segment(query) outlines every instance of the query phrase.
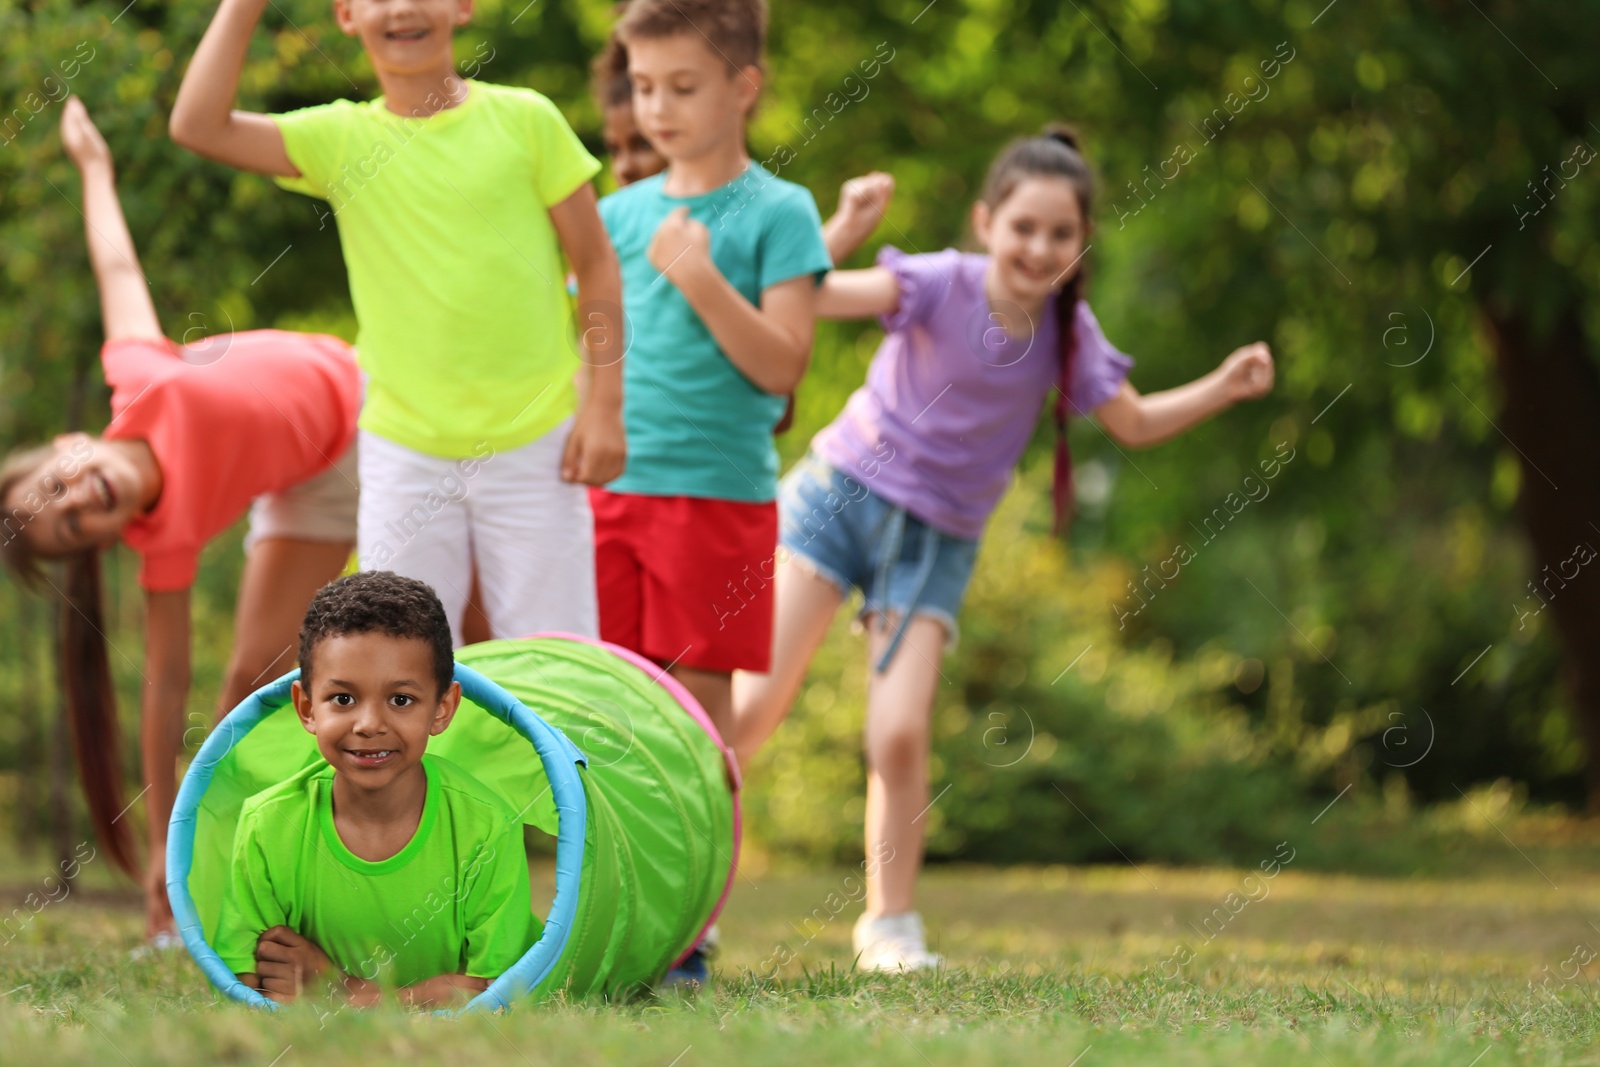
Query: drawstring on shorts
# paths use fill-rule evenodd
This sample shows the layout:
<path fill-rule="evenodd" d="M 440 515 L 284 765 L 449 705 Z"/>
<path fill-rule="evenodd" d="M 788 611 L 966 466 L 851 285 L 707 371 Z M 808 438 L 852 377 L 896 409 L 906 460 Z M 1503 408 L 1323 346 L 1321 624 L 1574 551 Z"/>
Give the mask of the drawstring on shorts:
<path fill-rule="evenodd" d="M 930 525 L 924 524 L 921 550 L 909 597 L 893 636 L 874 668 L 876 673 L 884 672 L 903 641 L 908 626 L 937 561 L 941 538 L 939 531 Z M 899 558 L 904 539 L 907 514 L 905 508 L 895 507 L 890 514 L 884 537 L 884 550 L 879 561 L 874 588 L 883 596 L 887 596 L 890 571 Z M 890 624 L 889 614 L 885 605 L 876 609 L 883 618 L 885 626 Z"/>

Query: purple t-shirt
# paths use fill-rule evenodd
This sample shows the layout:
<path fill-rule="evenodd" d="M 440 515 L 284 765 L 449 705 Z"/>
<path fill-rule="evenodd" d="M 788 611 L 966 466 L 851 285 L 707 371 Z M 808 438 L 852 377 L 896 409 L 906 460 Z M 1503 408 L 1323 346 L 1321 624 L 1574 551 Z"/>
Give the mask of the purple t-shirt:
<path fill-rule="evenodd" d="M 1011 339 L 992 317 L 982 283 L 989 257 L 954 250 L 914 256 L 886 246 L 877 261 L 893 273 L 901 291 L 898 310 L 882 319 L 886 335 L 871 364 L 864 385 L 856 390 L 839 416 L 813 438 L 812 449 L 833 467 L 860 480 L 873 492 L 949 535 L 977 540 L 1028 443 L 1046 397 L 1060 378 L 1056 303 L 1052 298 L 1030 339 Z M 1075 316 L 1076 342 L 1069 396 L 1078 413 L 1087 414 L 1117 393 L 1134 361 L 1108 343 L 1086 301 L 1078 301 Z"/>

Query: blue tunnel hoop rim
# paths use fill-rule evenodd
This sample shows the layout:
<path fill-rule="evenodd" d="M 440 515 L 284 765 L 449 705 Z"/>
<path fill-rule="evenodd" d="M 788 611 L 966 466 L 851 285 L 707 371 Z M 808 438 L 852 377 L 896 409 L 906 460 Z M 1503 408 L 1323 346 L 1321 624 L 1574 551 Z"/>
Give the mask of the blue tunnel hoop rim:
<path fill-rule="evenodd" d="M 586 793 L 577 767 L 587 761 L 564 733 L 549 724 L 501 686 L 467 665 L 456 663 L 454 677 L 461 685 L 462 696 L 510 726 L 532 744 L 542 763 L 558 815 L 555 895 L 541 937 L 518 961 L 461 1009 L 461 1013 L 504 1009 L 536 988 L 552 972 L 569 942 L 579 899 L 587 815 Z M 222 758 L 266 717 L 290 705 L 290 687 L 300 674 L 298 667 L 258 689 L 234 708 L 208 736 L 183 777 L 169 824 L 166 871 L 168 896 L 181 938 L 203 973 L 226 996 L 255 1007 L 276 1010 L 280 1005 L 240 982 L 205 938 L 197 908 L 186 884 L 192 869 L 198 807 Z"/>

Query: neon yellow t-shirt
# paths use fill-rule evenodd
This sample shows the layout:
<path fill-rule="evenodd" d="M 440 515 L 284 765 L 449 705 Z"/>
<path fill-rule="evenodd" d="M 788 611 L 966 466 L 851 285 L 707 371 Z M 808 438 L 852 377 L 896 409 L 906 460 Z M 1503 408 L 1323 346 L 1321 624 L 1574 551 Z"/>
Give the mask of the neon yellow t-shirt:
<path fill-rule="evenodd" d="M 423 453 L 454 459 L 514 448 L 540 437 L 577 409 L 573 377 L 579 362 L 557 239 L 547 209 L 570 196 L 600 169 L 551 100 L 533 90 L 471 81 L 465 102 L 420 119 L 390 113 L 381 97 L 366 104 L 343 100 L 273 116 L 300 177 L 277 179 L 282 187 L 329 201 L 338 228 L 359 328 L 358 359 L 369 378 L 361 428 Z"/>
<path fill-rule="evenodd" d="M 234 842 L 231 875 L 213 943 L 223 962 L 236 973 L 256 972 L 255 947 L 261 932 L 284 924 L 318 945 L 344 973 L 401 987 L 448 972 L 494 979 L 516 962 L 537 939 L 542 925 L 532 916 L 521 820 L 490 790 L 453 762 L 426 754 L 421 761 L 428 781 L 422 816 L 413 839 L 393 857 L 375 862 L 356 857 L 341 841 L 332 817 L 333 767 L 321 762 L 250 798 L 243 806 Z"/>

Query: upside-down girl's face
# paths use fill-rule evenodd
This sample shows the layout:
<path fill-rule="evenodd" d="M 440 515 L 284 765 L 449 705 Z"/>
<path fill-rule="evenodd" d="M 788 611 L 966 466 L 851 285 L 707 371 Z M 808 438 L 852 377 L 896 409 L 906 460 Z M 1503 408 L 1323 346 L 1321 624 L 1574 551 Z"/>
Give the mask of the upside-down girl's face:
<path fill-rule="evenodd" d="M 143 475 L 125 451 L 104 440 L 81 433 L 60 434 L 52 443 L 53 454 L 39 467 L 33 477 L 15 484 L 4 503 L 7 525 L 18 528 L 35 554 L 48 558 L 58 558 L 86 550 L 108 548 L 140 510 L 143 493 Z"/>
<path fill-rule="evenodd" d="M 1041 306 L 1046 299 L 1065 285 L 1079 268 L 1087 237 L 1087 226 L 1075 187 L 1065 178 L 1032 176 L 1023 178 L 999 204 L 992 207 L 982 202 L 974 205 L 973 224 L 976 235 L 991 257 L 991 267 L 1001 295 L 1025 307 Z"/>

